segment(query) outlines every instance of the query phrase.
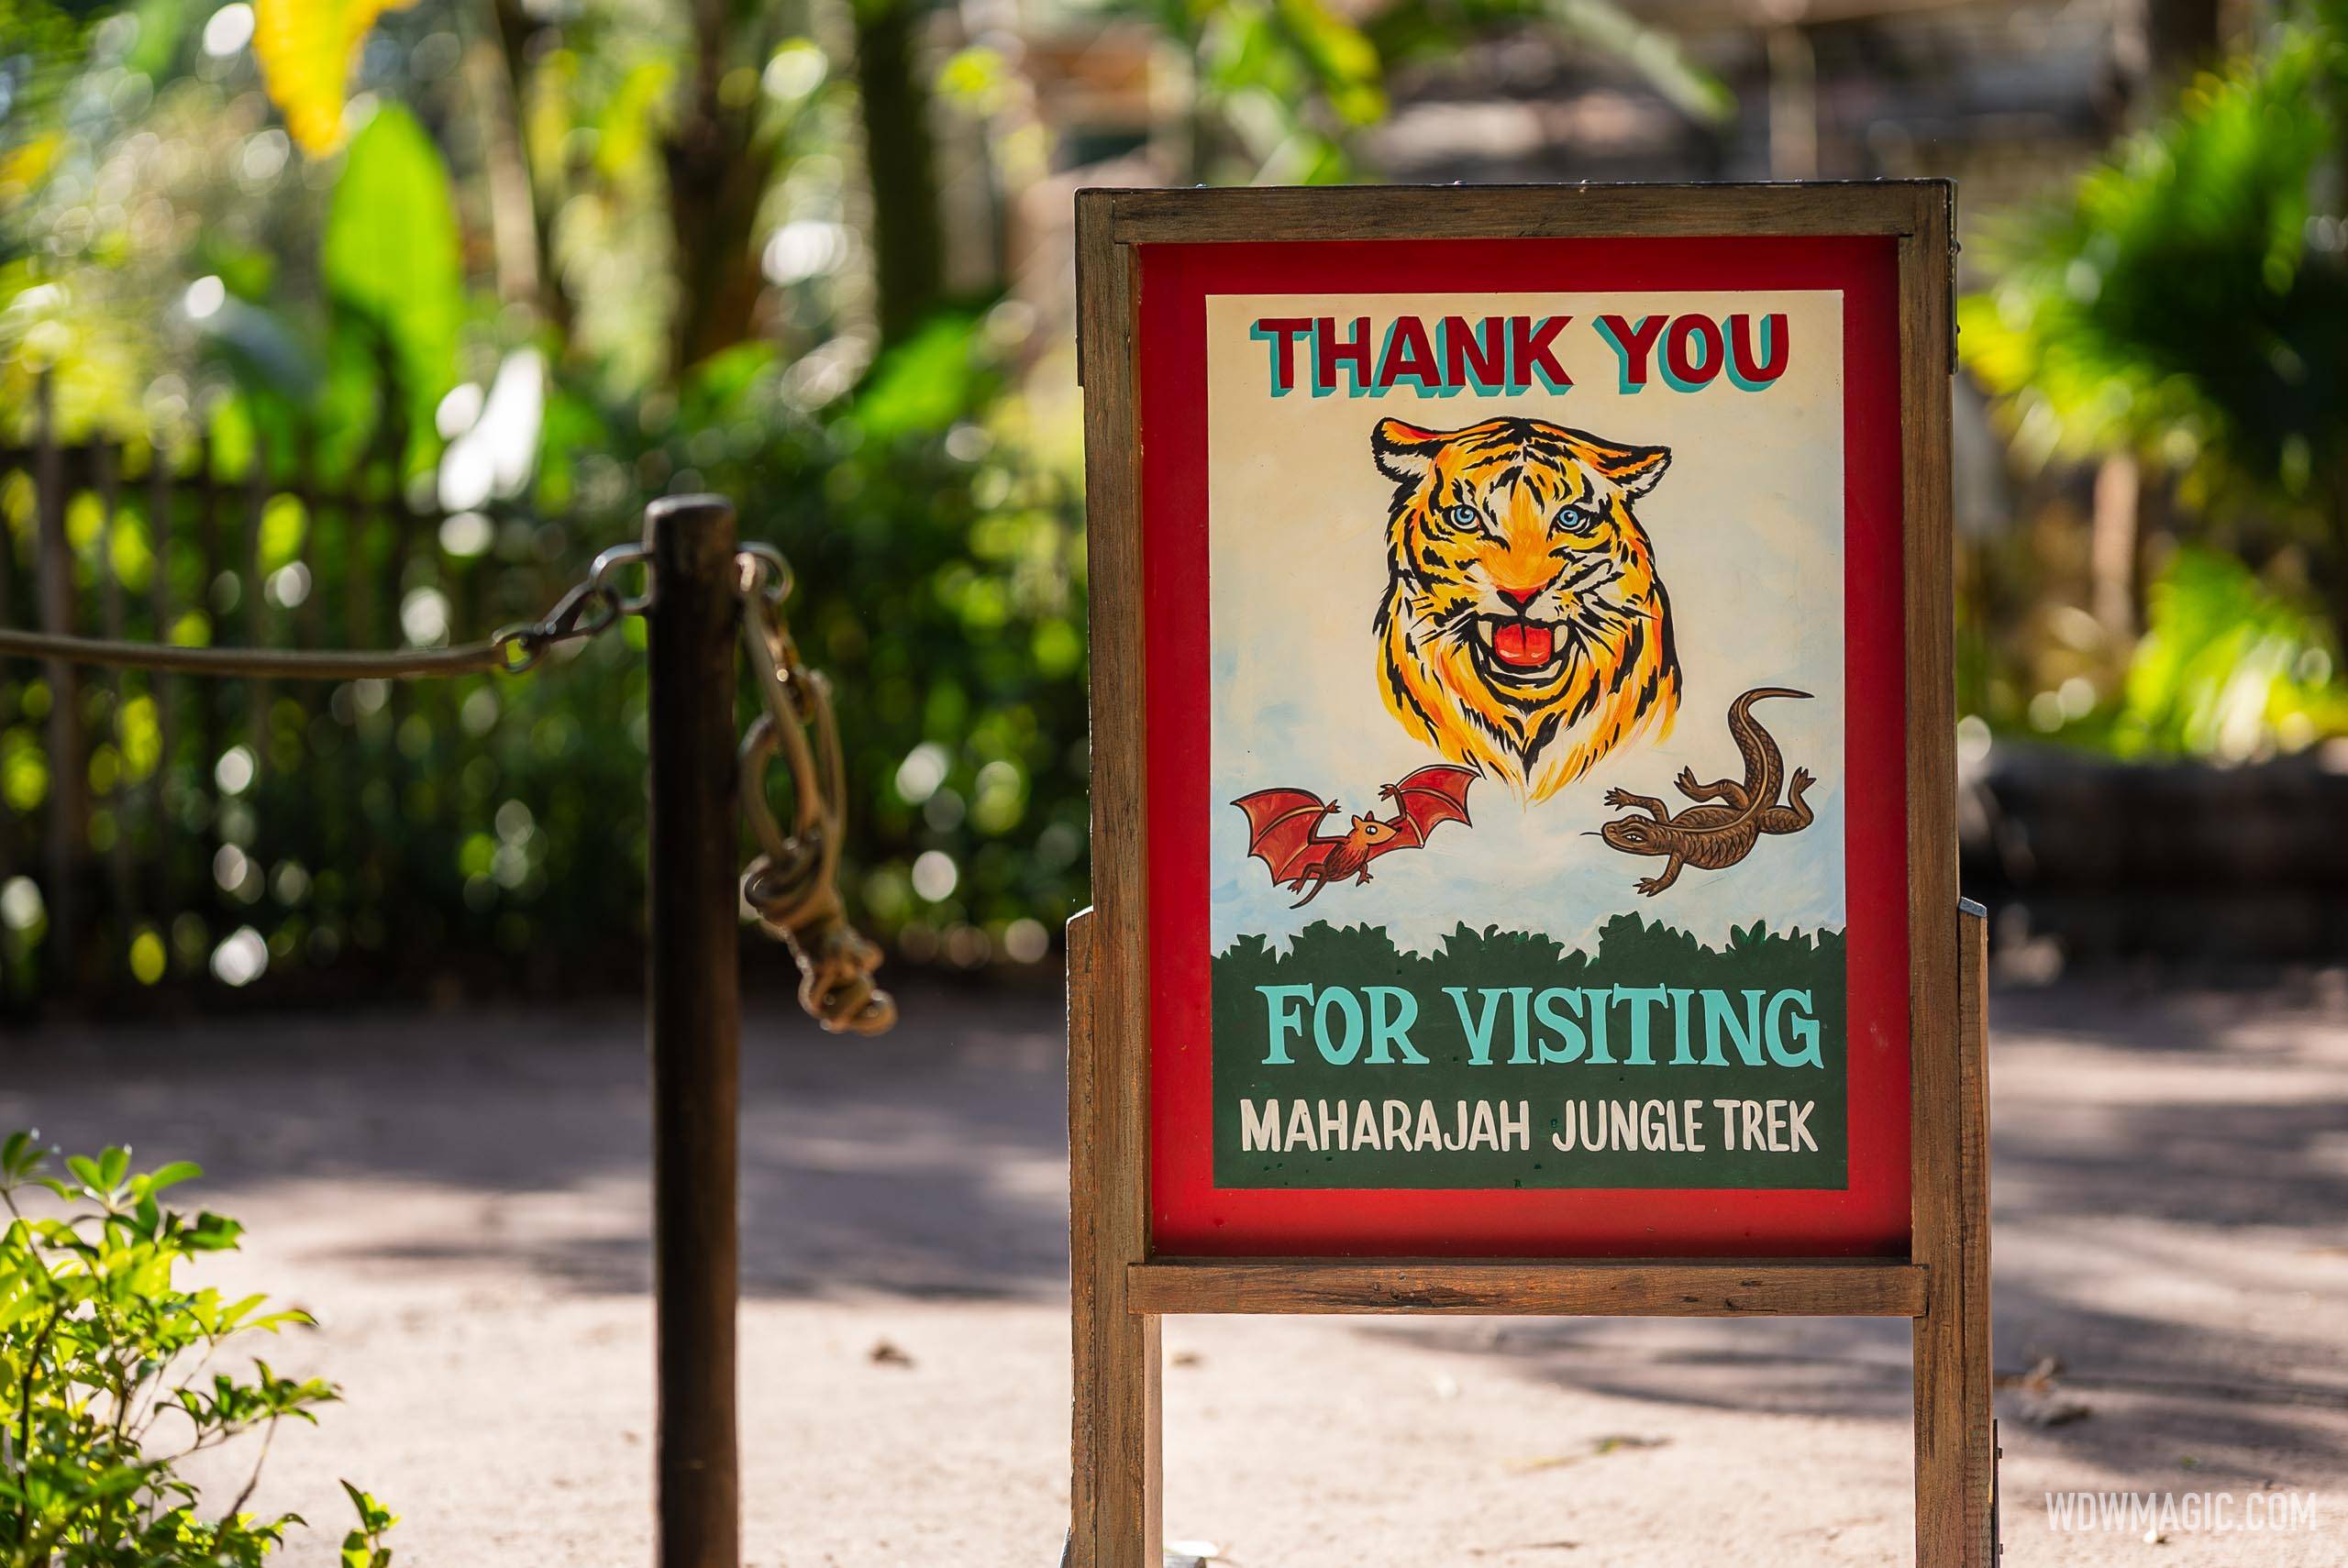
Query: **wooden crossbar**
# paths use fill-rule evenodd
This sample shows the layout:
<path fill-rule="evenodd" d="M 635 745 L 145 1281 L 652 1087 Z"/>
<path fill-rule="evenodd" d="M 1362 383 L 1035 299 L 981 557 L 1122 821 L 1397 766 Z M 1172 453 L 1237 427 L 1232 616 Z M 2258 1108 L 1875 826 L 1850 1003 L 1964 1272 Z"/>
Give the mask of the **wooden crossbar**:
<path fill-rule="evenodd" d="M 1905 1261 L 1796 1260 L 1784 1262 L 1465 1260 L 1184 1259 L 1128 1264 L 1125 1273 L 1127 1311 L 1145 1314 L 1412 1313 L 1577 1316 L 1713 1316 L 1720 1315 L 1920 1317 L 1926 1308 L 1926 1270 Z"/>

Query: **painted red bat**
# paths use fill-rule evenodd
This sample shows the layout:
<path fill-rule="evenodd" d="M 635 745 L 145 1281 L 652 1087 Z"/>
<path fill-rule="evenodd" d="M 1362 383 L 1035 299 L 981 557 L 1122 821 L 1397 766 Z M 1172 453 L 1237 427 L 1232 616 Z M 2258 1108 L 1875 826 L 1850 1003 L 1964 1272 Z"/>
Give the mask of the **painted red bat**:
<path fill-rule="evenodd" d="M 1325 885 L 1352 877 L 1357 885 L 1369 881 L 1368 862 L 1394 850 L 1423 848 L 1433 829 L 1450 821 L 1471 826 L 1466 798 L 1479 773 L 1465 767 L 1437 765 L 1423 767 L 1379 790 L 1380 798 L 1394 802 L 1398 814 L 1382 821 L 1369 815 L 1354 815 L 1346 834 L 1324 836 L 1314 832 L 1324 818 L 1338 810 L 1337 803 L 1302 790 L 1271 789 L 1253 792 L 1232 802 L 1247 815 L 1250 834 L 1249 853 L 1266 863 L 1275 885 L 1305 894 L 1291 908 L 1309 903 Z"/>

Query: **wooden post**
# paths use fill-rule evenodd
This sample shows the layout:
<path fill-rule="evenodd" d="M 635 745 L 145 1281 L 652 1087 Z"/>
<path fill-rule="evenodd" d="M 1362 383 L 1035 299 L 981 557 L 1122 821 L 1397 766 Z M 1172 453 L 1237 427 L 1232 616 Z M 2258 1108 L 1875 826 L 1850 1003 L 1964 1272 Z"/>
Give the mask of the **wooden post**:
<path fill-rule="evenodd" d="M 1144 572 L 1138 529 L 1104 525 L 1104 520 L 1138 514 L 1138 391 L 1130 348 L 1136 298 L 1132 253 L 1111 236 L 1112 204 L 1091 193 L 1079 197 L 1077 249 L 1081 339 L 1098 358 L 1079 367 L 1085 395 L 1091 649 L 1092 844 L 1092 879 L 1095 905 L 1070 922 L 1072 1285 L 1076 1344 L 1075 1514 L 1069 1552 L 1070 1568 L 1157 1568 L 1163 1556 L 1160 1515 L 1159 1317 L 1131 1310 L 1126 1270 L 1149 1257 L 1147 1043 L 1148 1021 L 1146 751 L 1142 715 Z"/>
<path fill-rule="evenodd" d="M 710 495 L 657 500 L 645 518 L 656 598 L 648 616 L 650 773 L 649 1001 L 658 1408 L 657 1504 L 659 1568 L 737 1568 L 740 1561 L 737 1390 L 738 1062 L 737 821 L 735 701 L 737 689 L 736 518 L 729 503 Z"/>
<path fill-rule="evenodd" d="M 1948 1171 L 1945 1179 L 1918 1188 L 1915 1259 L 1927 1269 L 1926 1304 L 1912 1326 L 1917 1561 L 1924 1568 L 1994 1568 L 1995 1452 L 1992 1421 L 1988 1213 L 1986 992 L 1986 919 L 1982 907 L 1966 900 L 1959 905 L 1955 933 L 1959 980 L 1955 1113 L 1945 1125 L 1955 1145 L 1917 1163 L 1920 1172 L 1930 1163 Z"/>
<path fill-rule="evenodd" d="M 1922 1568 L 1989 1568 L 1989 1501 L 1994 1461 L 1990 1423 L 1983 928 L 1980 908 L 1960 902 L 1956 890 L 1953 539 L 1948 431 L 1955 359 L 1953 187 L 1920 187 L 1908 230 L 1898 240 L 1901 337 L 1903 616 L 1908 631 L 1906 671 L 1911 1135 L 1911 1260 L 1927 1269 L 1926 1308 L 1912 1328 L 1917 1560 Z"/>
<path fill-rule="evenodd" d="M 1117 1132 L 1102 1137 L 1102 1106 L 1130 1098 L 1130 1076 L 1118 1067 L 1119 1054 L 1097 1048 L 1095 911 L 1089 909 L 1073 917 L 1068 926 L 1069 1085 L 1072 1190 L 1070 1246 L 1073 1339 L 1072 1522 L 1067 1568 L 1157 1568 L 1162 1553 L 1161 1492 L 1160 1317 L 1132 1309 L 1128 1267 L 1146 1258 L 1138 1165 L 1120 1165 L 1119 1143 L 1139 1144 L 1139 1127 L 1124 1121 Z"/>

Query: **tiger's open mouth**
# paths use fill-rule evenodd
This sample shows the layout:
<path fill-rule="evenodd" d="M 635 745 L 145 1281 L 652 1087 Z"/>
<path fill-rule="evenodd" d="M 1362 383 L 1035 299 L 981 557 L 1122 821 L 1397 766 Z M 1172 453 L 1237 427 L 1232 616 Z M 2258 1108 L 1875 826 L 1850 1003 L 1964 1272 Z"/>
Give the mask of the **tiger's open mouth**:
<path fill-rule="evenodd" d="M 1475 619 L 1473 641 L 1477 662 L 1486 674 L 1505 681 L 1530 682 L 1552 675 L 1564 657 L 1560 624 L 1480 615 Z"/>

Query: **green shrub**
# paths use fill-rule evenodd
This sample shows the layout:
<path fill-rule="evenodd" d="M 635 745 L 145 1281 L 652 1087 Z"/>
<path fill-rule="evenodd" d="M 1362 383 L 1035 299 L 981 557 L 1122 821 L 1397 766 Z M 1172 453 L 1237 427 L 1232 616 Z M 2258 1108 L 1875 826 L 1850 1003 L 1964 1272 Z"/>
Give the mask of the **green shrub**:
<path fill-rule="evenodd" d="M 1976 248 L 1989 285 L 1958 303 L 1959 346 L 1967 368 L 1994 400 L 2022 465 L 2131 455 L 2143 466 L 2152 520 L 2180 546 L 2147 586 L 2148 636 L 2133 652 L 2115 703 L 2106 629 L 2057 610 L 2037 655 L 1967 629 L 1965 683 L 1990 719 L 2129 755 L 2173 753 L 2232 763 L 2313 745 L 2347 723 L 2332 660 L 2348 617 L 2348 222 L 2343 221 L 2341 149 L 2348 131 L 2348 9 L 2329 4 L 2282 6 L 2254 50 L 2195 80 L 2158 121 L 2123 142 L 2058 195 L 1993 220 Z M 1985 614 L 2017 619 L 1999 601 L 2043 599 L 2061 571 L 2020 533 L 2001 567 L 1986 548 L 1970 594 Z"/>
<path fill-rule="evenodd" d="M 299 1516 L 261 1518 L 244 1512 L 277 1425 L 288 1419 L 314 1423 L 316 1408 L 338 1397 L 330 1383 L 282 1376 L 257 1357 L 245 1376 L 216 1365 L 229 1342 L 314 1323 L 305 1311 L 274 1309 L 259 1295 L 231 1301 L 214 1289 L 184 1290 L 175 1278 L 183 1263 L 237 1246 L 242 1227 L 222 1215 L 165 1209 L 161 1195 L 201 1172 L 184 1161 L 134 1176 L 126 1147 L 66 1160 L 67 1177 L 52 1176 L 33 1132 L 17 1132 L 0 1145 L 0 1198 L 9 1220 L 0 1238 L 0 1568 L 246 1568 L 273 1553 Z M 227 1507 L 212 1511 L 179 1470 L 188 1457 L 258 1433 L 251 1476 Z M 341 1551 L 345 1568 L 388 1568 L 382 1539 L 393 1521 L 369 1495 L 344 1484 L 360 1517 Z M 34 1189 L 45 1189 L 63 1205 L 54 1212 L 27 1212 Z"/>

